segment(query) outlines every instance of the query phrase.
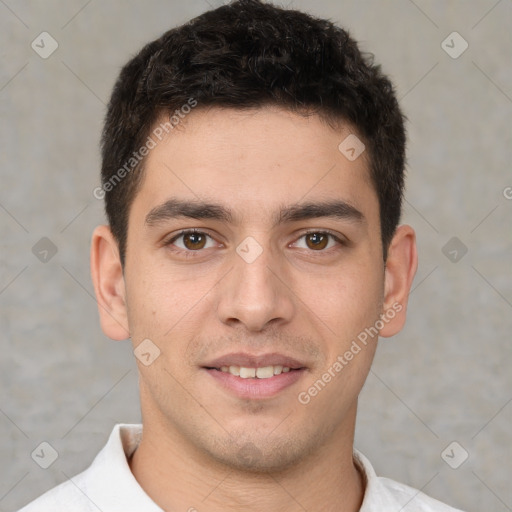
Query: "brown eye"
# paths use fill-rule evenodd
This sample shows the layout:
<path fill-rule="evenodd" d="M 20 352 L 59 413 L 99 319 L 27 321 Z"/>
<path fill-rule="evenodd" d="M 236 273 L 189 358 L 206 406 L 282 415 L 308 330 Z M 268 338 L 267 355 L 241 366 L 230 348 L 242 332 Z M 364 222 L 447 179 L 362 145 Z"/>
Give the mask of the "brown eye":
<path fill-rule="evenodd" d="M 198 250 L 204 248 L 206 242 L 206 238 L 204 234 L 192 232 L 193 233 L 188 233 L 183 235 L 183 243 L 186 248 L 190 250 Z"/>
<path fill-rule="evenodd" d="M 307 247 L 314 250 L 320 250 L 324 249 L 327 245 L 329 240 L 329 235 L 324 233 L 310 233 L 305 235 Z"/>
<path fill-rule="evenodd" d="M 204 232 L 192 230 L 185 230 L 164 244 L 174 251 L 186 255 L 190 255 L 195 252 L 200 253 L 204 249 L 208 249 L 215 246 L 214 240 L 211 236 Z"/>
<path fill-rule="evenodd" d="M 345 243 L 341 238 L 334 234 L 328 231 L 324 231 L 320 230 L 316 231 L 311 230 L 305 233 L 292 245 L 295 247 L 319 253 L 330 253 L 330 249 L 335 249 L 337 245 L 340 250 Z"/>

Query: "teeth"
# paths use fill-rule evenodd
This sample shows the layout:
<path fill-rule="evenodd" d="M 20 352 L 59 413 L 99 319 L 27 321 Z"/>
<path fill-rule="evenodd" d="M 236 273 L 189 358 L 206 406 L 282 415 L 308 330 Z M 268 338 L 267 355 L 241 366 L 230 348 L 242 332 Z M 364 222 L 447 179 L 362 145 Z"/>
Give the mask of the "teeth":
<path fill-rule="evenodd" d="M 274 372 L 273 370 L 274 375 L 278 375 L 282 373 L 283 369 L 283 366 L 281 365 L 276 365 L 272 368 L 274 368 Z"/>
<path fill-rule="evenodd" d="M 240 376 L 242 378 L 258 378 L 262 379 L 269 378 L 275 375 L 280 375 L 278 374 L 289 372 L 291 368 L 279 365 L 256 368 L 243 367 L 232 365 L 230 366 L 222 366 L 220 369 L 222 372 L 229 373 L 236 376 Z"/>
<path fill-rule="evenodd" d="M 273 376 L 274 374 L 273 369 L 274 371 L 273 366 L 267 366 L 265 367 L 257 368 L 256 373 L 257 378 L 268 378 Z"/>
<path fill-rule="evenodd" d="M 256 375 L 256 370 L 257 369 L 253 368 L 240 367 L 240 375 L 238 375 L 242 378 L 254 378 Z"/>
<path fill-rule="evenodd" d="M 240 374 L 240 367 L 238 366 L 233 366 L 233 365 L 229 367 L 229 373 L 233 374 L 231 375 L 239 376 Z"/>

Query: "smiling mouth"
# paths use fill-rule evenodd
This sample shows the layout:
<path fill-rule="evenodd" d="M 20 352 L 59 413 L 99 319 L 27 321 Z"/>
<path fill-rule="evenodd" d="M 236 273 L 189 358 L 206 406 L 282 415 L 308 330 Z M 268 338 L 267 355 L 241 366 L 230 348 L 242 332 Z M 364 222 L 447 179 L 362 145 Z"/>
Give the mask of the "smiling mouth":
<path fill-rule="evenodd" d="M 214 367 L 205 367 L 209 370 L 215 370 L 233 375 L 245 379 L 267 379 L 281 374 L 300 370 L 304 368 L 292 368 L 281 365 L 270 365 L 262 367 L 246 367 L 234 365 L 229 366 L 222 366 L 218 368 Z"/>
<path fill-rule="evenodd" d="M 213 366 L 203 367 L 203 370 L 212 378 L 214 383 L 226 391 L 241 399 L 249 400 L 268 399 L 277 396 L 287 388 L 293 385 L 301 379 L 307 371 L 307 367 L 299 367 L 293 368 L 280 365 L 271 365 L 255 367 L 249 367 L 234 365 L 217 367 Z"/>

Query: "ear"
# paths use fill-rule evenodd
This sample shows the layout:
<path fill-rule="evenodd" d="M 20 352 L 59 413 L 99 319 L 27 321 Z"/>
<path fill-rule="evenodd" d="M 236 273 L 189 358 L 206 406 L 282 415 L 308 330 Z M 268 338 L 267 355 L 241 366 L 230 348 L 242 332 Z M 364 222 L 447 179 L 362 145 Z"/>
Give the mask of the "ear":
<path fill-rule="evenodd" d="M 403 327 L 405 323 L 408 298 L 410 290 L 417 268 L 417 260 L 416 237 L 414 230 L 409 225 L 403 225 L 398 227 L 389 246 L 387 259 L 385 267 L 385 279 L 383 309 L 382 314 L 386 321 L 384 326 L 380 331 L 380 336 L 389 337 L 398 333 Z"/>
<path fill-rule="evenodd" d="M 105 335 L 114 340 L 124 340 L 130 336 L 128 322 L 124 277 L 119 255 L 118 245 L 108 225 L 101 225 L 94 229 L 91 244 L 91 274 L 94 286 L 99 311 L 101 327 Z"/>

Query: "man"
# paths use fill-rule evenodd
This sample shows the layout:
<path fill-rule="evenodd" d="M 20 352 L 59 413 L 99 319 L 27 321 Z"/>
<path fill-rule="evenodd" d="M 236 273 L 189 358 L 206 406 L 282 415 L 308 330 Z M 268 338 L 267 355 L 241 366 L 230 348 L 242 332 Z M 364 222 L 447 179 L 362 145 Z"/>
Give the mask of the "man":
<path fill-rule="evenodd" d="M 389 80 L 365 57 L 345 31 L 324 20 L 252 0 L 241 0 L 204 14 L 147 45 L 123 69 L 113 91 L 102 137 L 102 185 L 93 193 L 105 199 L 109 225 L 96 228 L 92 238 L 91 267 L 103 332 L 113 340 L 131 338 L 138 365 L 143 425 L 118 425 L 89 469 L 40 497 L 22 511 L 241 511 L 382 512 L 455 510 L 407 486 L 376 475 L 369 461 L 353 447 L 358 395 L 371 367 L 378 336 L 391 337 L 404 326 L 408 295 L 417 265 L 414 230 L 399 223 L 404 180 L 405 138 L 403 118 Z"/>

